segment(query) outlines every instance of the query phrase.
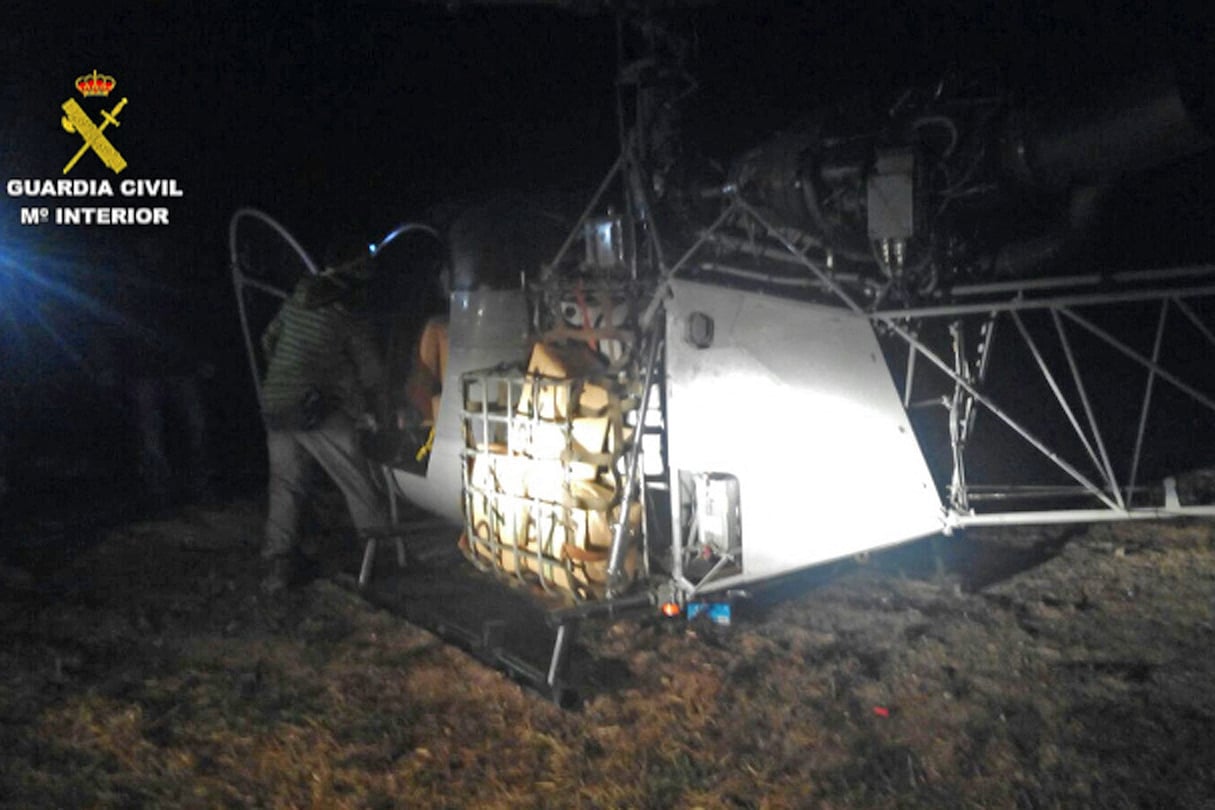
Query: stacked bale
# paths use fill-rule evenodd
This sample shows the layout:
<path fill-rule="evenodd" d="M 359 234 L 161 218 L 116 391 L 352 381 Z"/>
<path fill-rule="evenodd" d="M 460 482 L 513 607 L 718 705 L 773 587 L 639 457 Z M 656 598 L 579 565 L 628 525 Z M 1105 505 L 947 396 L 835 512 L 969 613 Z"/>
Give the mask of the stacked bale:
<path fill-rule="evenodd" d="M 532 348 L 526 371 L 494 388 L 511 392 L 498 406 L 504 431 L 470 447 L 466 484 L 466 533 L 470 556 L 484 566 L 582 599 L 603 597 L 607 581 L 607 564 L 615 525 L 620 519 L 623 459 L 631 441 L 630 416 L 638 406 L 635 385 L 621 374 L 610 374 L 598 355 L 582 342 L 540 342 Z M 636 534 L 641 524 L 641 507 L 635 500 L 628 508 L 628 530 Z M 466 419 L 476 418 L 477 408 L 466 402 Z M 628 569 L 631 574 L 635 554 L 628 555 Z"/>

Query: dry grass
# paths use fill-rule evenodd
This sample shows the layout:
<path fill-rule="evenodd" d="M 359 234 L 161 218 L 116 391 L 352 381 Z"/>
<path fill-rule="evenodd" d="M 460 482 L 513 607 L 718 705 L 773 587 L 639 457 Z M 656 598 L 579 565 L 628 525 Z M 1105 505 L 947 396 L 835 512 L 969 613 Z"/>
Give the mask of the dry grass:
<path fill-rule="evenodd" d="M 273 608 L 254 597 L 253 549 L 240 538 L 256 535 L 257 507 L 240 505 L 221 515 L 193 513 L 178 521 L 127 528 L 35 588 L 9 590 L 0 605 L 6 643 L 0 653 L 0 807 L 526 808 L 776 808 L 1209 807 L 1215 796 L 1211 641 L 1215 567 L 1211 528 L 1207 524 L 1096 528 L 1060 546 L 1060 554 L 973 592 L 921 578 L 915 550 L 837 576 L 730 628 L 634 621 L 605 627 L 586 639 L 596 655 L 626 663 L 629 681 L 615 691 L 591 696 L 580 712 L 563 712 L 435 638 L 322 579 Z M 1041 539 L 993 533 L 967 541 L 993 559 Z"/>

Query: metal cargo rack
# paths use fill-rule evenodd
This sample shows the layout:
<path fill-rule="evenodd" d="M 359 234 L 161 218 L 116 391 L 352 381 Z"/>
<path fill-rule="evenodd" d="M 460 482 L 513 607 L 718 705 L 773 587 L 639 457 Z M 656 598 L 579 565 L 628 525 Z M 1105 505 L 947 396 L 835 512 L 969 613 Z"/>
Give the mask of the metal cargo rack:
<path fill-rule="evenodd" d="M 462 377 L 464 535 L 461 543 L 469 560 L 482 571 L 566 597 L 574 603 L 601 600 L 609 595 L 608 565 L 620 520 L 627 521 L 625 567 L 631 579 L 645 567 L 646 549 L 642 501 L 634 497 L 624 506 L 628 460 L 633 450 L 640 399 L 636 383 L 625 373 L 560 378 L 529 372 L 519 367 L 501 367 L 467 373 Z"/>

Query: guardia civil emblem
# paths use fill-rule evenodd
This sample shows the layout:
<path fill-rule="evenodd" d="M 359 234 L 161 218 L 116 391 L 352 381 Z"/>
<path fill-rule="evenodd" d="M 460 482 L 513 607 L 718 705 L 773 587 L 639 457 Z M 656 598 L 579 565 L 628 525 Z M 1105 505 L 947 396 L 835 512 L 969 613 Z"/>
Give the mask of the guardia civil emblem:
<path fill-rule="evenodd" d="M 70 98 L 61 105 L 65 116 L 60 121 L 65 131 L 82 136 L 84 143 L 63 168 L 63 174 L 67 174 L 87 152 L 92 151 L 115 173 L 121 173 L 127 166 L 126 160 L 104 133 L 109 126 L 119 127 L 118 115 L 129 101 L 124 97 L 108 111 L 103 108 L 100 112 L 101 123 L 95 123 L 88 114 L 74 98 Z M 76 78 L 75 87 L 84 98 L 107 98 L 117 83 L 114 77 L 100 74 L 95 68 L 92 73 Z"/>

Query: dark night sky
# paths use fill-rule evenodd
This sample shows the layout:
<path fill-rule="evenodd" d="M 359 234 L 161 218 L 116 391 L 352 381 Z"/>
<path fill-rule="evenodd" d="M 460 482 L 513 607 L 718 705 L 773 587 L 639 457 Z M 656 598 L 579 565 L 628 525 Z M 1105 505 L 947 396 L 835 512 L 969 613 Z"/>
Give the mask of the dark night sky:
<path fill-rule="evenodd" d="M 117 77 L 130 103 L 123 116 L 122 141 L 133 162 L 129 175 L 179 177 L 191 201 L 182 224 L 196 227 L 241 204 L 256 204 L 312 231 L 320 219 L 367 220 L 370 229 L 418 211 L 443 196 L 503 184 L 547 184 L 577 172 L 584 183 L 610 161 L 614 138 L 604 101 L 610 102 L 614 47 L 611 21 L 569 17 L 544 9 L 449 14 L 440 9 L 352 4 L 340 10 L 312 3 L 259 9 L 256 5 L 192 4 L 130 3 L 131 12 L 73 24 L 72 14 L 32 13 L 33 27 L 22 34 L 4 97 L 5 176 L 55 177 L 71 137 L 59 131 L 58 108 L 76 75 L 96 67 Z M 107 172 L 94 160 L 88 170 L 99 178 Z"/>
<path fill-rule="evenodd" d="M 59 105 L 71 95 L 74 77 L 96 68 L 119 79 L 118 95 L 131 99 L 114 137 L 131 163 L 126 176 L 178 179 L 187 197 L 171 202 L 173 225 L 154 234 L 174 245 L 173 278 L 194 279 L 227 294 L 226 220 L 239 205 L 261 207 L 284 221 L 317 253 L 332 230 L 353 229 L 369 237 L 444 200 L 503 189 L 590 189 L 612 163 L 616 149 L 613 91 L 617 29 L 612 15 L 563 11 L 542 3 L 306 2 L 268 4 L 158 0 L 96 4 L 9 0 L 0 12 L 0 178 L 56 178 L 79 138 L 61 130 Z M 1198 30 L 1191 18 L 1173 13 L 1187 4 L 1155 4 L 1150 15 L 1104 2 L 929 0 L 918 3 L 688 3 L 667 16 L 693 43 L 690 66 L 702 87 L 687 109 L 688 132 L 710 155 L 726 159 L 821 104 L 867 92 L 879 97 L 952 69 L 994 69 L 1012 80 L 1039 87 L 1161 58 L 1172 46 L 1167 34 Z M 22 229 L 15 224 L 22 201 L 0 196 L 0 232 L 37 240 L 95 263 L 98 243 L 120 252 L 146 229 Z M 113 176 L 90 154 L 71 177 Z"/>
<path fill-rule="evenodd" d="M 502 190 L 559 189 L 587 194 L 615 160 L 616 21 L 611 14 L 562 11 L 548 3 L 361 1 L 347 3 L 132 0 L 102 4 L 9 0 L 0 7 L 0 178 L 56 178 L 80 139 L 60 129 L 60 105 L 73 93 L 74 78 L 95 68 L 118 78 L 117 96 L 130 98 L 113 138 L 130 162 L 126 177 L 177 179 L 187 196 L 170 202 L 173 223 L 167 228 L 22 227 L 17 210 L 33 201 L 0 197 L 0 422 L 25 430 L 27 446 L 42 449 L 50 436 L 67 446 L 90 446 L 118 421 L 80 372 L 97 345 L 106 306 L 118 306 L 143 328 L 172 321 L 219 368 L 212 400 L 221 429 L 247 457 L 259 429 L 230 289 L 226 223 L 239 206 L 256 206 L 281 219 L 318 255 L 332 232 L 356 232 L 369 239 L 444 202 Z M 725 162 L 820 105 L 863 96 L 886 99 L 911 84 L 927 84 L 949 70 L 994 72 L 1014 83 L 1043 89 L 1162 58 L 1175 49 L 1174 33 L 1200 40 L 1209 30 L 1171 11 L 1192 3 L 1153 4 L 1151 15 L 1098 0 L 1055 5 L 1039 0 L 926 0 L 876 3 L 673 2 L 665 19 L 691 42 L 689 68 L 701 87 L 685 108 L 685 134 L 707 155 Z M 157 284 L 190 290 L 181 319 L 160 306 L 130 307 L 149 287 L 126 270 L 150 238 L 161 242 Z M 85 156 L 72 178 L 114 178 L 93 155 Z M 123 204 L 113 201 L 50 200 L 63 205 Z"/>
<path fill-rule="evenodd" d="M 378 230 L 443 198 L 499 188 L 579 187 L 589 185 L 611 164 L 615 140 L 612 87 L 615 64 L 615 26 L 611 15 L 570 13 L 536 4 L 443 4 L 377 0 L 349 3 L 125 2 L 105 5 L 10 2 L 0 16 L 5 24 L 0 62 L 6 65 L 0 96 L 0 173 L 5 177 L 56 177 L 74 137 L 60 131 L 58 110 L 75 76 L 96 67 L 119 78 L 121 94 L 130 98 L 120 135 L 134 176 L 178 178 L 188 193 L 174 224 L 206 241 L 236 205 L 257 204 L 314 235 L 332 222 Z M 1150 16 L 1096 2 L 1066 4 L 1046 13 L 1041 2 L 936 2 L 921 3 L 708 4 L 678 10 L 672 19 L 695 42 L 692 65 L 703 87 L 688 116 L 710 151 L 744 147 L 823 101 L 864 90 L 882 93 L 960 66 L 990 65 L 1036 82 L 1145 59 L 1165 47 L 1164 33 L 1186 25 L 1159 4 Z M 106 176 L 92 156 L 72 176 Z"/>

